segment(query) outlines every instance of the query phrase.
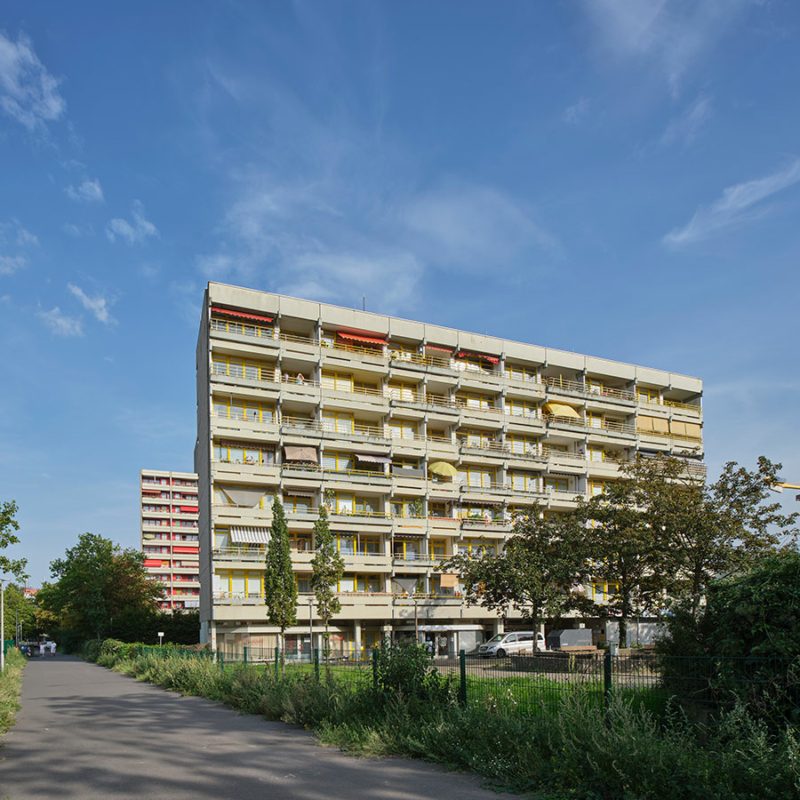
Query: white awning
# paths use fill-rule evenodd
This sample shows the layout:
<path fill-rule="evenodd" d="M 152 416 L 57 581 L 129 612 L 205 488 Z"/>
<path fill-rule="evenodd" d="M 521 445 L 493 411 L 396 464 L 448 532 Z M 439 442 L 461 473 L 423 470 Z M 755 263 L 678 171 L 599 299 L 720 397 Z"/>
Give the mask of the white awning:
<path fill-rule="evenodd" d="M 254 507 L 259 503 L 266 493 L 266 489 L 261 487 L 238 487 L 218 486 L 230 499 L 233 504 L 237 506 Z"/>
<path fill-rule="evenodd" d="M 368 454 L 360 454 L 356 453 L 355 455 L 356 459 L 362 462 L 368 463 L 387 464 L 391 464 L 391 457 Z"/>
<path fill-rule="evenodd" d="M 239 544 L 243 543 L 254 544 L 268 544 L 270 535 L 270 529 L 265 527 L 243 527 L 233 526 L 229 528 L 231 542 Z"/>

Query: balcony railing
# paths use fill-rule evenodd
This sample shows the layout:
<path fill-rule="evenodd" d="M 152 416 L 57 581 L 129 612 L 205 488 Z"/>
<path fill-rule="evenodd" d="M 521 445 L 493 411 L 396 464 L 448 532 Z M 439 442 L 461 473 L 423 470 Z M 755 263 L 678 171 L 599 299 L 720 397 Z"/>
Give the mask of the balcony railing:
<path fill-rule="evenodd" d="M 560 378 L 562 377 L 548 377 L 546 376 L 542 378 L 543 383 L 550 389 L 559 390 L 582 394 L 588 397 L 608 398 L 633 402 L 637 399 L 634 392 L 627 390 L 605 387 L 594 386 L 588 385 L 581 381 L 576 381 Z"/>
<path fill-rule="evenodd" d="M 441 357 L 396 351 L 390 349 L 390 357 L 392 361 L 400 363 L 409 363 L 423 367 L 433 367 L 454 370 L 451 359 L 445 357 Z"/>
<path fill-rule="evenodd" d="M 470 442 L 467 438 L 458 438 L 458 444 L 462 450 L 483 451 L 493 455 L 506 454 L 512 452 L 509 444 L 498 441 L 484 441 L 478 442 L 474 441 Z"/>
<path fill-rule="evenodd" d="M 576 418 L 569 416 L 563 416 L 551 414 L 544 414 L 543 419 L 549 424 L 557 424 L 570 426 L 588 430 L 594 430 L 598 432 L 607 432 L 631 434 L 636 434 L 636 426 L 632 423 L 611 421 L 607 420 L 602 420 L 600 424 L 581 418 Z"/>
<path fill-rule="evenodd" d="M 274 328 L 252 324 L 248 322 L 238 323 L 231 320 L 214 317 L 211 318 L 211 329 L 213 332 L 228 333 L 247 336 L 253 338 L 258 338 L 272 340 L 276 338 L 275 332 Z M 233 330 L 229 330 L 232 326 Z"/>
<path fill-rule="evenodd" d="M 331 342 L 323 340 L 321 343 L 323 349 L 332 349 L 363 356 L 366 355 L 386 360 L 388 357 L 384 348 L 376 349 L 349 344 L 342 342 Z"/>

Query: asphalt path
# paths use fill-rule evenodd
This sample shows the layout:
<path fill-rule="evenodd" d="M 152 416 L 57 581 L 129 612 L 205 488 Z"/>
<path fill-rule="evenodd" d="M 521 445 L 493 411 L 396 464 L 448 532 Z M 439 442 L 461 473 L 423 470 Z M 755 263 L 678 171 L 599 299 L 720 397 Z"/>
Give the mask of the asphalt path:
<path fill-rule="evenodd" d="M 446 772 L 423 762 L 400 759 L 357 759 L 317 744 L 309 733 L 297 727 L 240 714 L 202 698 L 183 697 L 69 656 L 31 660 L 25 669 L 20 710 L 16 724 L 4 738 L 0 754 L 0 798 L 12 800 L 142 798 L 170 800 L 406 800 L 431 797 L 440 800 L 489 800 L 496 795 L 482 788 L 482 781 L 472 776 Z"/>

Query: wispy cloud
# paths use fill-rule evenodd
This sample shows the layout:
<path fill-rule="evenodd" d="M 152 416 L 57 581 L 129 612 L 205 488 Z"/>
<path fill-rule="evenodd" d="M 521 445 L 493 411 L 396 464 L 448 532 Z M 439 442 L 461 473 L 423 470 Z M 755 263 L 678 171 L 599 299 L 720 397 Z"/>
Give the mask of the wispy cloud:
<path fill-rule="evenodd" d="M 79 286 L 68 284 L 69 291 L 79 300 L 86 310 L 91 312 L 98 321 L 107 325 L 116 324 L 116 319 L 110 314 L 109 309 L 110 300 L 100 294 L 90 298 Z"/>
<path fill-rule="evenodd" d="M 68 235 L 74 238 L 79 238 L 85 235 L 90 235 L 94 232 L 93 227 L 89 224 L 79 225 L 72 223 L 65 223 L 61 225 L 61 230 Z"/>
<path fill-rule="evenodd" d="M 590 100 L 586 98 L 580 98 L 577 102 L 565 109 L 563 116 L 563 120 L 567 123 L 573 125 L 579 124 L 588 114 L 592 104 Z"/>
<path fill-rule="evenodd" d="M 584 0 L 584 7 L 599 34 L 603 46 L 610 57 L 616 59 L 637 60 L 654 67 L 666 81 L 673 96 L 678 97 L 685 75 L 724 33 L 727 28 L 753 0 L 658 0 Z"/>
<path fill-rule="evenodd" d="M 104 195 L 99 180 L 95 178 L 94 180 L 86 179 L 77 186 L 70 185 L 65 188 L 65 192 L 70 199 L 80 202 L 98 202 L 102 203 L 104 200 Z"/>
<path fill-rule="evenodd" d="M 118 237 L 130 245 L 143 242 L 149 238 L 159 236 L 158 230 L 155 225 L 146 218 L 143 205 L 140 200 L 135 200 L 132 206 L 132 222 L 119 218 L 115 218 L 110 221 L 106 229 L 106 234 L 110 241 L 114 242 Z"/>
<path fill-rule="evenodd" d="M 702 128 L 706 125 L 713 115 L 713 109 L 711 99 L 704 95 L 702 95 L 690 104 L 676 117 L 670 121 L 659 140 L 660 147 L 667 148 L 675 145 L 687 147 L 694 142 Z"/>
<path fill-rule="evenodd" d="M 29 37 L 20 35 L 15 42 L 0 32 L 0 109 L 30 131 L 45 129 L 47 123 L 62 118 L 66 109 L 66 104 L 59 92 L 60 80 L 51 75 L 36 55 Z"/>
<path fill-rule="evenodd" d="M 26 266 L 28 262 L 28 258 L 24 251 L 33 246 L 39 246 L 38 238 L 32 233 L 23 227 L 16 218 L 12 218 L 8 223 L 0 223 L 0 246 L 13 250 L 17 250 L 17 254 L 11 255 L 0 254 L 0 275 L 9 275 Z"/>
<path fill-rule="evenodd" d="M 71 317 L 66 315 L 61 312 L 58 306 L 53 307 L 50 311 L 38 310 L 37 315 L 54 334 L 63 337 L 78 337 L 83 336 L 82 320 L 78 317 Z"/>
<path fill-rule="evenodd" d="M 795 158 L 781 170 L 765 177 L 734 185 L 723 190 L 721 197 L 711 205 L 699 207 L 690 221 L 685 227 L 675 229 L 664 236 L 662 241 L 667 246 L 678 247 L 699 241 L 725 228 L 761 217 L 768 213 L 769 209 L 757 206 L 764 200 L 774 194 L 791 186 L 800 181 L 800 158 Z"/>

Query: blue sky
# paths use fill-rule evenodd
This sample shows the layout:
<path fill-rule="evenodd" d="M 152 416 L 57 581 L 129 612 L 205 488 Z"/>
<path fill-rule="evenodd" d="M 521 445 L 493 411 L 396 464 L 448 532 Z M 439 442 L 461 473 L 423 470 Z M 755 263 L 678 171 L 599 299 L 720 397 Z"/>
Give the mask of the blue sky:
<path fill-rule="evenodd" d="M 366 294 L 368 309 L 695 375 L 704 379 L 707 459 L 714 478 L 727 459 L 752 465 L 760 452 L 784 463 L 784 477 L 800 482 L 798 446 L 798 256 L 800 241 L 800 6 L 787 0 L 604 0 L 493 4 L 478 2 L 195 2 L 190 4 L 7 2 L 0 25 L 0 326 L 4 368 L 0 391 L 0 498 L 19 502 L 22 543 L 34 584 L 46 577 L 48 564 L 87 529 L 131 546 L 138 543 L 137 478 L 140 467 L 191 470 L 195 428 L 194 350 L 203 288 L 209 279 L 353 306 Z"/>

